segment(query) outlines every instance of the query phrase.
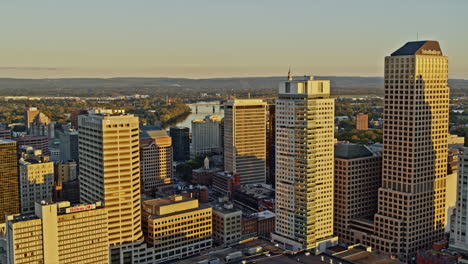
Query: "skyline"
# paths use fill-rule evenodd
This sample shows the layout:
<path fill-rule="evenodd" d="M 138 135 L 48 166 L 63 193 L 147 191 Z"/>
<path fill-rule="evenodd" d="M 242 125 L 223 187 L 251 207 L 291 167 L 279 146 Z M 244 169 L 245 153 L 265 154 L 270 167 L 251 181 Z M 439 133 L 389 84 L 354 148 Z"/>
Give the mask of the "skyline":
<path fill-rule="evenodd" d="M 369 0 L 350 3 L 343 1 L 312 1 L 297 0 L 292 5 L 281 1 L 216 1 L 202 0 L 195 3 L 187 1 L 143 1 L 138 4 L 120 1 L 98 1 L 63 2 L 62 1 L 40 1 L 4 2 L 0 4 L 0 21 L 4 26 L 0 31 L 5 37 L 2 44 L 3 52 L 0 62 L 0 77 L 28 78 L 113 77 L 176 77 L 199 78 L 272 76 L 283 76 L 290 64 L 294 73 L 300 73 L 327 76 L 383 76 L 382 58 L 407 41 L 432 39 L 440 41 L 444 54 L 450 57 L 450 78 L 468 79 L 468 54 L 462 49 L 468 45 L 468 36 L 461 32 L 468 19 L 464 15 L 468 2 L 451 0 L 450 4 L 436 1 L 423 1 L 383 3 Z"/>

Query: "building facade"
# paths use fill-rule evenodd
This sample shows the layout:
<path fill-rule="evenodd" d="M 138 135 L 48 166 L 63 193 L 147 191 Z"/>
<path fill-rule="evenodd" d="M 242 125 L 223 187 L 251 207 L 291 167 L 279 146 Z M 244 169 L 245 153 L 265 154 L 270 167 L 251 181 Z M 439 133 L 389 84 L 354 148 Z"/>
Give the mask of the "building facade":
<path fill-rule="evenodd" d="M 78 131 L 70 129 L 67 129 L 62 132 L 58 132 L 58 136 L 60 141 L 60 145 L 59 145 L 61 157 L 60 160 L 63 161 L 68 161 L 72 160 L 78 162 L 79 162 L 78 140 Z"/>
<path fill-rule="evenodd" d="M 352 220 L 359 220 L 372 219 L 377 210 L 378 204 L 378 191 L 381 186 L 381 166 L 382 160 L 380 154 L 372 151 L 365 146 L 353 144 L 338 144 L 335 149 L 335 168 L 334 172 L 335 176 L 334 203 L 334 232 L 341 242 L 352 244 L 362 243 L 350 224 Z"/>
<path fill-rule="evenodd" d="M 102 110 L 79 116 L 79 146 L 80 172 L 79 176 L 80 186 L 80 198 L 83 203 L 93 203 L 101 200 L 108 211 L 108 228 L 111 263 L 133 263 L 136 258 L 133 248 L 135 242 L 142 240 L 140 198 L 139 126 L 138 118 L 130 114 L 126 114 L 122 111 Z"/>
<path fill-rule="evenodd" d="M 224 132 L 224 170 L 228 172 L 240 175 L 241 184 L 245 184 L 266 183 L 266 177 L 266 103 L 261 100 L 253 99 L 247 99 L 243 100 L 230 100 L 225 103 Z"/>
<path fill-rule="evenodd" d="M 14 137 L 13 140 L 16 141 L 18 146 L 24 146 L 22 145 L 30 146 L 37 150 L 41 150 L 43 155 L 50 155 L 49 146 L 49 138 L 46 136 L 22 135 L 24 136 Z"/>
<path fill-rule="evenodd" d="M 192 146 L 191 150 L 194 155 L 202 155 L 212 153 L 218 153 L 222 152 L 221 145 L 221 138 L 220 123 L 222 119 L 219 115 L 210 115 L 202 119 L 196 119 L 192 120 L 191 124 L 192 128 L 191 130 L 192 134 Z"/>
<path fill-rule="evenodd" d="M 11 140 L 5 139 L 0 139 L 0 223 L 5 223 L 5 214 L 16 214 L 20 212 L 19 187 L 19 174 L 18 169 L 17 146 L 17 142 Z"/>
<path fill-rule="evenodd" d="M 157 199 L 144 201 L 142 214 L 143 230 L 145 241 L 150 247 L 154 248 L 153 258 L 155 263 L 165 262 L 190 256 L 199 253 L 204 250 L 211 248 L 212 244 L 212 209 L 204 205 L 199 205 L 198 200 L 175 195 L 167 199 Z"/>
<path fill-rule="evenodd" d="M 295 251 L 308 249 L 319 251 L 336 242 L 336 237 L 333 236 L 333 189 L 334 181 L 333 177 L 334 161 L 334 99 L 330 98 L 330 81 L 315 80 L 310 76 L 306 76 L 302 79 L 294 80 L 289 72 L 288 80 L 279 86 L 279 97 L 276 102 L 276 231 L 271 237 L 286 249 Z"/>
<path fill-rule="evenodd" d="M 451 226 L 450 239 L 449 243 L 450 247 L 462 252 L 468 253 L 468 221 L 467 223 L 468 215 L 468 152 L 468 148 L 464 148 L 462 152 L 459 157 L 458 164 L 458 177 L 457 200 L 457 205 L 455 209 L 454 213 L 451 218 Z"/>
<path fill-rule="evenodd" d="M 84 204 L 71 207 L 69 202 L 53 203 L 42 202 L 44 203 L 35 202 L 35 207 L 34 214 L 26 214 L 8 215 L 6 224 L 7 228 L 7 246 L 9 258 L 9 264 L 54 263 L 74 263 L 105 264 L 109 263 L 108 239 L 107 226 L 107 211 L 102 207 L 100 203 L 92 204 Z"/>
<path fill-rule="evenodd" d="M 442 54 L 438 41 L 417 41 L 408 43 L 385 58 L 385 91 L 384 114 L 382 187 L 379 191 L 379 207 L 374 219 L 374 248 L 382 253 L 395 256 L 404 261 L 408 261 L 416 256 L 417 250 L 429 247 L 444 238 L 444 226 L 446 215 L 445 201 L 446 197 L 448 117 L 449 106 L 448 69 L 448 58 Z"/>
<path fill-rule="evenodd" d="M 356 117 L 356 129 L 359 130 L 368 130 L 368 125 L 369 121 L 368 120 L 368 116 L 367 114 L 359 113 L 358 114 Z"/>
<path fill-rule="evenodd" d="M 171 127 L 169 131 L 170 137 L 172 138 L 173 152 L 173 160 L 176 161 L 180 162 L 185 161 L 190 159 L 190 132 L 188 127 L 183 127 L 177 126 L 179 127 Z"/>
<path fill-rule="evenodd" d="M 140 133 L 140 156 L 141 178 L 141 191 L 145 193 L 153 192 L 159 188 L 170 187 L 173 175 L 173 164 L 172 160 L 173 158 L 172 141 L 170 136 L 168 136 L 166 131 L 160 130 L 154 130 L 152 131 L 144 131 Z"/>
<path fill-rule="evenodd" d="M 234 208 L 232 203 L 225 203 L 213 206 L 213 236 L 214 242 L 219 245 L 223 245 L 227 246 L 232 245 L 237 243 L 241 240 L 242 236 L 242 229 L 241 225 L 242 221 L 242 211 Z"/>
<path fill-rule="evenodd" d="M 48 156 L 43 156 L 40 150 L 35 150 L 31 147 L 25 146 L 20 147 L 21 156 L 19 163 L 20 187 L 20 194 L 21 214 L 33 213 L 34 211 L 36 201 L 52 201 L 54 177 L 54 163 L 50 161 Z"/>

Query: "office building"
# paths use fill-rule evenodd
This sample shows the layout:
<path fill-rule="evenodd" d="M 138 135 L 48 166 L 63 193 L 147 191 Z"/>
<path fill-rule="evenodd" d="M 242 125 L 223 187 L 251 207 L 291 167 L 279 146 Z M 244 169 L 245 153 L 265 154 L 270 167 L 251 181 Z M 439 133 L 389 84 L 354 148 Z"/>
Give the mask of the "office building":
<path fill-rule="evenodd" d="M 372 151 L 367 146 L 352 144 L 337 144 L 335 148 L 335 162 L 334 179 L 335 185 L 334 194 L 334 234 L 338 237 L 340 241 L 351 244 L 361 243 L 364 241 L 358 241 L 359 235 L 355 233 L 350 224 L 351 221 L 364 221 L 367 219 L 373 219 L 374 215 L 377 211 L 378 203 L 378 191 L 381 186 L 381 166 L 382 160 L 380 154 Z"/>
<path fill-rule="evenodd" d="M 30 129 L 35 117 L 41 112 L 35 107 L 30 107 L 26 112 L 25 118 L 26 122 L 26 125 L 29 132 L 29 128 Z"/>
<path fill-rule="evenodd" d="M 34 213 L 35 201 L 52 201 L 54 177 L 54 163 L 50 161 L 48 156 L 42 155 L 41 151 L 28 146 L 21 146 L 20 149 L 21 157 L 19 161 L 20 196 L 21 214 Z"/>
<path fill-rule="evenodd" d="M 418 250 L 430 247 L 433 243 L 444 239 L 444 230 L 446 214 L 447 145 L 449 101 L 448 74 L 448 59 L 443 55 L 438 42 L 434 41 L 409 42 L 385 58 L 385 91 L 384 114 L 382 187 L 379 191 L 379 207 L 374 219 L 374 249 L 387 255 L 395 256 L 404 261 L 410 261 L 416 254 Z"/>
<path fill-rule="evenodd" d="M 288 73 L 288 80 L 279 85 L 279 97 L 276 102 L 276 210 L 276 231 L 271 237 L 285 248 L 293 251 L 304 250 L 322 251 L 326 247 L 335 243 L 337 238 L 333 236 L 333 190 L 334 180 L 333 176 L 334 164 L 334 99 L 330 99 L 330 81 L 320 80 L 315 80 L 310 76 L 293 80 L 291 73 Z"/>
<path fill-rule="evenodd" d="M 34 135 L 37 136 L 46 136 L 50 139 L 53 139 L 55 136 L 55 126 L 54 122 L 52 122 L 50 118 L 43 113 L 39 112 L 34 117 L 31 123 L 28 123 L 29 127 L 28 128 L 28 134 Z M 28 111 L 27 113 L 28 119 L 30 116 L 30 111 Z M 34 110 L 33 113 L 35 112 Z"/>
<path fill-rule="evenodd" d="M 229 173 L 225 172 L 215 172 L 212 176 L 212 185 L 214 193 L 219 194 L 217 195 L 231 197 L 234 193 L 236 189 L 240 186 L 240 175 L 238 174 Z"/>
<path fill-rule="evenodd" d="M 191 150 L 194 155 L 202 155 L 212 153 L 218 153 L 222 152 L 221 147 L 221 138 L 220 123 L 222 119 L 219 115 L 210 115 L 202 119 L 196 119 L 192 120 L 191 124 L 192 128 L 191 130 L 192 134 L 192 146 Z"/>
<path fill-rule="evenodd" d="M 468 253 L 468 221 L 467 223 L 468 215 L 468 152 L 468 148 L 464 148 L 464 150 L 460 154 L 458 164 L 458 176 L 457 199 L 457 204 L 454 213 L 451 217 L 451 226 L 450 239 L 449 243 L 450 247 L 460 252 Z"/>
<path fill-rule="evenodd" d="M 173 151 L 173 160 L 176 161 L 180 162 L 185 161 L 190 159 L 190 145 L 189 128 L 187 127 L 183 127 L 179 126 L 177 127 L 172 127 L 171 126 L 169 134 L 172 139 Z"/>
<path fill-rule="evenodd" d="M 16 141 L 18 146 L 30 146 L 37 150 L 41 150 L 42 154 L 47 156 L 50 155 L 49 146 L 49 137 L 45 136 L 23 135 L 21 136 L 12 138 L 12 140 Z"/>
<path fill-rule="evenodd" d="M 171 187 L 173 172 L 172 160 L 173 156 L 172 145 L 172 140 L 170 136 L 168 136 L 167 132 L 162 130 L 152 130 L 150 131 L 146 131 L 140 132 L 140 153 L 141 187 L 141 191 L 145 193 L 153 192 L 161 188 Z"/>
<path fill-rule="evenodd" d="M 79 162 L 78 139 L 78 131 L 71 129 L 65 129 L 63 132 L 61 131 L 57 133 L 60 141 L 60 146 L 59 144 L 61 159 L 60 157 L 60 161 L 68 161 L 72 160 L 78 162 Z"/>
<path fill-rule="evenodd" d="M 232 203 L 225 203 L 221 204 L 218 204 L 213 207 L 213 236 L 214 242 L 219 245 L 223 245 L 227 246 L 232 245 L 238 243 L 241 239 L 242 233 L 242 229 L 241 225 L 242 221 L 242 211 L 234 208 Z"/>
<path fill-rule="evenodd" d="M 225 103 L 224 132 L 224 170 L 228 172 L 240 175 L 240 181 L 242 185 L 247 184 L 266 183 L 266 103 L 261 100 L 253 99 L 246 99 L 244 100 L 230 100 Z"/>
<path fill-rule="evenodd" d="M 367 114 L 359 113 L 356 117 L 356 129 L 359 130 L 368 130 L 368 116 Z"/>
<path fill-rule="evenodd" d="M 141 224 L 140 195 L 139 136 L 138 118 L 130 114 L 126 114 L 122 111 L 101 110 L 79 116 L 79 148 L 80 170 L 79 176 L 80 186 L 80 198 L 83 203 L 93 203 L 97 201 L 102 201 L 108 211 L 108 228 L 111 263 L 133 263 L 137 258 L 133 249 L 135 242 L 142 240 Z"/>
<path fill-rule="evenodd" d="M 198 200 L 194 199 L 186 198 L 177 195 L 172 196 L 168 199 L 157 199 L 144 201 L 142 215 L 144 237 L 147 244 L 154 249 L 154 253 L 150 257 L 152 258 L 150 263 L 159 263 L 187 257 L 199 253 L 204 250 L 211 248 L 212 244 L 212 210 L 209 206 L 199 205 Z"/>
<path fill-rule="evenodd" d="M 54 182 L 53 201 L 57 202 L 62 201 L 68 201 L 74 204 L 79 203 L 79 185 L 78 176 L 77 165 L 76 161 L 68 161 L 60 163 L 54 165 Z"/>
<path fill-rule="evenodd" d="M 267 118 L 266 141 L 266 183 L 275 186 L 275 154 L 276 150 L 275 146 L 276 142 L 275 136 L 276 132 L 275 113 L 276 106 L 275 102 L 268 102 L 267 107 Z"/>
<path fill-rule="evenodd" d="M 107 211 L 102 207 L 100 203 L 71 206 L 69 202 L 49 203 L 44 201 L 41 203 L 36 201 L 35 206 L 34 214 L 24 214 L 8 215 L 6 225 L 7 245 L 10 264 L 51 263 L 83 263 L 96 264 L 100 263 L 105 264 L 109 263 L 108 237 L 107 230 Z"/>
<path fill-rule="evenodd" d="M 0 127 L 0 139 L 7 139 L 11 140 L 11 130 L 7 129 L 1 129 Z"/>
<path fill-rule="evenodd" d="M 84 109 L 80 109 L 72 111 L 70 118 L 71 122 L 71 129 L 76 130 L 78 130 L 78 117 L 81 115 L 87 115 L 89 113 L 88 110 Z"/>
<path fill-rule="evenodd" d="M 6 139 L 0 139 L 0 223 L 5 223 L 5 218 L 4 218 L 6 214 L 16 214 L 20 212 L 19 187 L 19 174 L 18 170 L 17 147 L 17 143 L 14 141 Z"/>

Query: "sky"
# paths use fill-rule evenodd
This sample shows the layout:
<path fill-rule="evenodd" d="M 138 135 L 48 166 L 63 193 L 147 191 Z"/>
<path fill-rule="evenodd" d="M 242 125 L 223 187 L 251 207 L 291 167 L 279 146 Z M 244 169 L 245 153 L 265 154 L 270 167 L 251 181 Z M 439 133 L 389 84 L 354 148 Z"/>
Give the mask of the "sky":
<path fill-rule="evenodd" d="M 449 56 L 449 77 L 468 79 L 468 0 L 428 0 L 424 1 L 392 0 L 227 0 L 81 0 L 77 1 L 51 0 L 0 0 L 0 77 L 29 78 L 110 77 L 178 77 L 197 78 L 263 76 L 284 76 L 290 66 L 297 75 L 309 74 L 323 76 L 383 76 L 383 59 L 408 41 L 421 40 L 438 40 L 445 55 Z"/>

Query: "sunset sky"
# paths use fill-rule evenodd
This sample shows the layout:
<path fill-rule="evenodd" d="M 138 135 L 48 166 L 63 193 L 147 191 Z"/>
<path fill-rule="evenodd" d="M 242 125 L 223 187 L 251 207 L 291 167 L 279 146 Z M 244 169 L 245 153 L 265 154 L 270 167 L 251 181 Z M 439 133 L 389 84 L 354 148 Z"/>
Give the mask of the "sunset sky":
<path fill-rule="evenodd" d="M 416 40 L 419 31 L 419 40 L 438 40 L 445 55 L 449 56 L 449 73 L 451 78 L 468 78 L 468 1 L 459 0 L 447 1 L 390 1 L 368 0 L 364 1 L 274 0 L 201 0 L 171 1 L 146 0 L 124 1 L 116 0 L 42 1 L 34 0 L 27 1 L 1 0 L 0 5 L 0 77 L 32 78 L 81 77 L 184 77 L 195 78 L 249 76 L 283 76 L 291 64 L 293 71 L 301 74 L 363 76 L 383 76 L 383 58 L 407 42 Z"/>

